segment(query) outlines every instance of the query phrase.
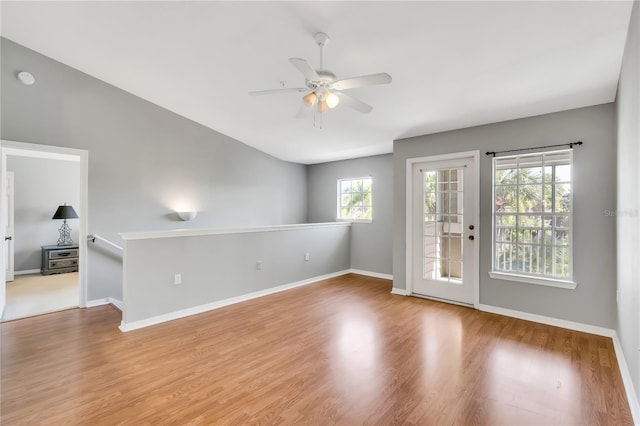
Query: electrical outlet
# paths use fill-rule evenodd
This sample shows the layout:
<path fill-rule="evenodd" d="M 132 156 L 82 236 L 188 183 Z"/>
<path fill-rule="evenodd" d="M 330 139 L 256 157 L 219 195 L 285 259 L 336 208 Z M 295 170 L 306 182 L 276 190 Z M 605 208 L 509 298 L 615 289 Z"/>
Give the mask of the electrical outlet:
<path fill-rule="evenodd" d="M 182 283 L 182 278 L 181 274 L 175 274 L 174 277 L 174 285 L 181 285 Z"/>
<path fill-rule="evenodd" d="M 305 261 L 309 261 L 310 259 L 310 253 L 305 253 L 304 258 Z"/>
<path fill-rule="evenodd" d="M 256 264 L 256 269 L 258 270 L 262 270 L 263 266 L 263 262 L 261 261 L 257 261 Z"/>

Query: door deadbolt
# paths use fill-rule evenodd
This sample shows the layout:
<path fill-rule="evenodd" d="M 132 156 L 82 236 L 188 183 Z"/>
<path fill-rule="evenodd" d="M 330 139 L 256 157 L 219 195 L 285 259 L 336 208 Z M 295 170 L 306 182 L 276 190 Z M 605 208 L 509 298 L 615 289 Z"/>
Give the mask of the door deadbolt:
<path fill-rule="evenodd" d="M 475 228 L 474 225 L 469 225 L 469 229 L 472 230 L 476 229 Z"/>
<path fill-rule="evenodd" d="M 470 240 L 474 240 L 475 239 L 473 235 L 469 235 L 468 238 Z"/>

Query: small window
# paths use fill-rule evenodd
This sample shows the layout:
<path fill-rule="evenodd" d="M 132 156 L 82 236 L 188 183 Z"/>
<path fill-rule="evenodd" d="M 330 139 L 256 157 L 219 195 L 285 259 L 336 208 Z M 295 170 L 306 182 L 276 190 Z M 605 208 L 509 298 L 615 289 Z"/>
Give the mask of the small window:
<path fill-rule="evenodd" d="M 362 178 L 338 179 L 337 186 L 337 219 L 351 221 L 372 221 L 372 177 L 364 177 Z"/>
<path fill-rule="evenodd" d="M 552 152 L 493 158 L 493 272 L 547 280 L 568 282 L 572 280 L 572 150 L 564 150 Z"/>

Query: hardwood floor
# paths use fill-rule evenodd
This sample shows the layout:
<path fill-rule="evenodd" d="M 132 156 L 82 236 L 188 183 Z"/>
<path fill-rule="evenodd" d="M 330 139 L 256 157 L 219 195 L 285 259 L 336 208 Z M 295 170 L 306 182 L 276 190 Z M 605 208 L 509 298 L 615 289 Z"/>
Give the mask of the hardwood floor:
<path fill-rule="evenodd" d="M 316 425 L 402 424 L 413 425 L 551 425 L 632 425 L 632 421 L 611 339 L 505 317 L 423 299 L 390 295 L 390 281 L 356 275 L 347 275 L 175 321 L 127 333 L 119 332 L 120 312 L 110 306 L 65 311 L 1 324 L 2 338 L 1 425 L 70 424 L 112 425 L 175 424 L 247 425 L 251 424 Z"/>

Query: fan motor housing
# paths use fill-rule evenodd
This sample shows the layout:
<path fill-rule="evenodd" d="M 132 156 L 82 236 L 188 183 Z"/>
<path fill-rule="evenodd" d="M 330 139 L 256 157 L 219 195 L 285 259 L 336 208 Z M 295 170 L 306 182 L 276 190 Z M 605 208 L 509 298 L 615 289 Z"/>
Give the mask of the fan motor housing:
<path fill-rule="evenodd" d="M 336 81 L 336 76 L 333 72 L 326 70 L 318 70 L 317 73 L 321 80 L 306 80 L 305 83 L 308 88 L 314 91 L 319 89 L 323 90 L 327 90 L 330 84 Z"/>

